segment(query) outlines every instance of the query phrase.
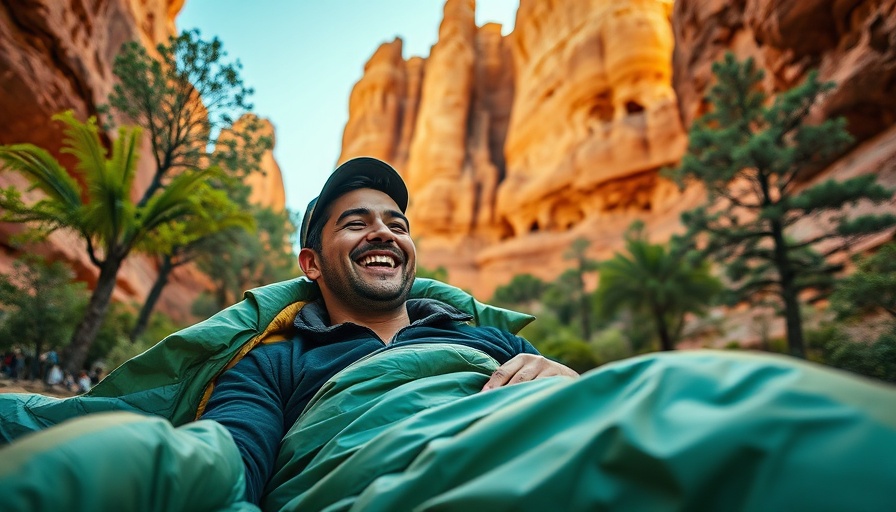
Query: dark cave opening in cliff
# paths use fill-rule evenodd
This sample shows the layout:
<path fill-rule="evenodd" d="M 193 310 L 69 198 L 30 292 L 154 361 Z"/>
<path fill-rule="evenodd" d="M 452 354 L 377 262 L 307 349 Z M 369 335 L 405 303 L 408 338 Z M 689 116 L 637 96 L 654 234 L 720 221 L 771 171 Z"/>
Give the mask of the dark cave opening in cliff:
<path fill-rule="evenodd" d="M 633 101 L 629 101 L 625 103 L 626 112 L 629 114 L 634 114 L 642 112 L 645 110 L 644 106 L 637 102 Z"/>

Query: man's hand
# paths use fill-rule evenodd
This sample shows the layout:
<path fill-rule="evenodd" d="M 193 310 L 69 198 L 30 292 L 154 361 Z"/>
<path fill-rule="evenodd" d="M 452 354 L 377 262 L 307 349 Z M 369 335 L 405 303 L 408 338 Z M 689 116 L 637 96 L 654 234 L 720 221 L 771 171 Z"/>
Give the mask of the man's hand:
<path fill-rule="evenodd" d="M 568 367 L 539 355 L 529 354 L 519 354 L 495 370 L 482 389 L 484 391 L 507 385 L 511 385 L 544 377 L 563 375 L 571 377 L 579 377 L 578 373 Z"/>

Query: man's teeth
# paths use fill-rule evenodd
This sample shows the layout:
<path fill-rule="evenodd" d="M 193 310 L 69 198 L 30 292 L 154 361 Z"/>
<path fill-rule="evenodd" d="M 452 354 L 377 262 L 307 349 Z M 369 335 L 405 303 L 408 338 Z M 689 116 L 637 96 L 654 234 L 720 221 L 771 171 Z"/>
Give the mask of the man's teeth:
<path fill-rule="evenodd" d="M 362 266 L 379 265 L 386 265 L 393 268 L 396 266 L 396 262 L 392 257 L 385 255 L 371 255 L 373 256 L 368 256 L 362 259 L 360 262 Z"/>

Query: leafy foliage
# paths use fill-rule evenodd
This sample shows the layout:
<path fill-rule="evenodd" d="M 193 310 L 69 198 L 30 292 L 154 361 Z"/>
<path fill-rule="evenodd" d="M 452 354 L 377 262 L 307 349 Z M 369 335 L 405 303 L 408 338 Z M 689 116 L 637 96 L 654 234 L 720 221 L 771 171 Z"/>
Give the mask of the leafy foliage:
<path fill-rule="evenodd" d="M 509 284 L 497 288 L 490 302 L 503 306 L 512 306 L 529 303 L 539 300 L 548 287 L 547 283 L 536 277 L 530 274 L 520 274 L 514 276 Z"/>
<path fill-rule="evenodd" d="M 855 272 L 838 282 L 830 302 L 840 318 L 871 313 L 879 310 L 887 313 L 896 320 L 896 243 L 891 242 L 880 247 L 876 253 L 870 256 L 859 260 Z"/>
<path fill-rule="evenodd" d="M 112 68 L 117 80 L 105 111 L 113 110 L 145 129 L 150 139 L 156 171 L 151 184 L 144 194 L 144 200 L 153 195 L 172 171 L 217 166 L 242 176 L 257 169 L 261 156 L 271 145 L 271 138 L 259 136 L 257 120 L 253 117 L 242 130 L 228 132 L 228 137 L 221 137 L 222 129 L 230 127 L 242 113 L 251 110 L 250 98 L 254 91 L 244 85 L 240 76 L 241 66 L 240 61 L 228 62 L 221 42 L 216 38 L 204 42 L 196 29 L 170 38 L 167 44 L 159 44 L 152 55 L 137 41 L 126 43 L 116 57 Z"/>
<path fill-rule="evenodd" d="M 79 370 L 97 333 L 110 300 L 119 268 L 126 257 L 154 231 L 196 215 L 206 207 L 198 191 L 216 171 L 207 170 L 181 174 L 173 178 L 167 186 L 141 204 L 134 204 L 130 196 L 137 160 L 136 144 L 140 133 L 139 128 L 121 128 L 112 143 L 111 156 L 107 158 L 107 152 L 100 138 L 95 119 L 91 118 L 85 123 L 78 121 L 70 111 L 53 117 L 65 125 L 63 152 L 75 156 L 76 166 L 69 172 L 46 151 L 31 144 L 0 146 L 0 159 L 8 168 L 19 172 L 45 195 L 35 202 L 26 203 L 17 189 L 11 187 L 0 192 L 0 207 L 4 212 L 2 220 L 32 224 L 44 232 L 62 229 L 71 230 L 85 241 L 87 254 L 100 273 L 83 318 L 77 325 L 65 356 L 71 372 Z"/>
<path fill-rule="evenodd" d="M 83 314 L 87 299 L 87 291 L 83 283 L 75 282 L 73 272 L 62 262 L 49 263 L 34 256 L 27 256 L 15 262 L 13 272 L 8 275 L 0 275 L 0 339 L 0 348 L 18 345 L 30 347 L 36 355 L 53 346 L 61 346 L 71 336 L 74 326 Z"/>
<path fill-rule="evenodd" d="M 175 322 L 168 316 L 160 313 L 152 316 L 148 323 L 147 328 L 136 338 L 131 337 L 135 320 L 132 308 L 120 303 L 113 303 L 110 308 L 110 312 L 106 317 L 88 356 L 88 361 L 94 361 L 102 364 L 107 372 L 116 368 L 129 359 L 145 351 L 170 334 L 185 327 Z"/>
<path fill-rule="evenodd" d="M 242 116 L 237 124 L 234 119 L 252 109 L 249 99 L 253 91 L 242 83 L 240 62 L 228 62 L 221 43 L 217 38 L 205 42 L 196 30 L 184 32 L 157 47 L 153 55 L 137 42 L 126 43 L 114 61 L 113 72 L 118 79 L 105 110 L 113 111 L 143 127 L 150 139 L 155 166 L 152 182 L 144 192 L 140 204 L 150 200 L 157 191 L 168 186 L 173 177 L 197 172 L 201 169 L 216 167 L 223 170 L 198 193 L 210 207 L 205 210 L 206 215 L 159 229 L 147 244 L 158 257 L 157 278 L 141 310 L 130 336 L 135 340 L 143 331 L 173 269 L 197 258 L 204 250 L 217 249 L 215 241 L 221 233 L 243 231 L 242 238 L 249 238 L 255 230 L 255 218 L 248 211 L 248 192 L 241 182 L 249 173 L 258 172 L 262 155 L 272 144 L 270 137 L 259 134 L 260 122 L 254 115 Z"/>
<path fill-rule="evenodd" d="M 711 275 L 707 263 L 693 260 L 684 250 L 651 243 L 646 239 L 642 223 L 634 223 L 625 236 L 625 253 L 616 253 L 611 259 L 600 264 L 600 281 L 595 298 L 601 315 L 608 319 L 622 310 L 627 310 L 637 317 L 648 318 L 655 328 L 663 350 L 672 350 L 682 330 L 686 313 L 701 313 L 709 303 L 722 289 L 721 283 Z"/>
<path fill-rule="evenodd" d="M 741 64 L 730 53 L 712 67 L 718 81 L 707 95 L 713 109 L 695 122 L 690 132 L 688 151 L 672 174 L 682 185 L 691 182 L 703 183 L 708 193 L 707 205 L 681 215 L 692 243 L 700 242 L 703 252 L 725 263 L 736 300 L 762 300 L 775 295 L 783 305 L 791 354 L 805 357 L 799 299 L 803 291 L 827 292 L 841 266 L 830 263 L 829 256 L 845 249 L 858 238 L 896 224 L 896 215 L 886 214 L 851 217 L 843 207 L 865 201 L 878 203 L 891 199 L 893 192 L 875 183 L 875 176 L 862 176 L 841 182 L 827 181 L 800 191 L 801 181 L 842 153 L 851 142 L 843 118 L 829 119 L 815 125 L 807 123 L 813 104 L 834 85 L 820 82 L 814 70 L 801 85 L 778 95 L 770 104 L 760 85 L 763 75 L 750 58 Z M 834 228 L 821 227 L 816 234 L 796 239 L 793 225 L 806 218 L 829 224 Z"/>
<path fill-rule="evenodd" d="M 891 322 L 890 327 L 875 340 L 867 341 L 850 339 L 843 328 L 835 325 L 828 325 L 816 331 L 808 331 L 807 336 L 807 343 L 810 348 L 818 349 L 820 361 L 829 365 L 888 382 L 896 383 L 896 323 Z"/>
<path fill-rule="evenodd" d="M 591 309 L 590 298 L 585 287 L 585 274 L 597 270 L 597 261 L 587 257 L 586 252 L 590 242 L 585 238 L 576 238 L 564 255 L 565 259 L 575 261 L 575 266 L 568 271 L 567 282 L 571 285 L 568 290 L 572 292 L 571 298 L 578 304 L 578 314 L 581 325 L 581 335 L 586 340 L 591 337 L 592 329 Z"/>
<path fill-rule="evenodd" d="M 175 268 L 189 263 L 202 256 L 216 238 L 230 232 L 241 233 L 251 236 L 255 234 L 256 219 L 249 211 L 248 205 L 242 205 L 232 200 L 227 191 L 206 186 L 197 192 L 197 199 L 207 205 L 197 215 L 180 222 L 171 224 L 155 231 L 149 239 L 149 243 L 157 254 L 159 262 L 155 281 L 141 308 L 130 334 L 130 339 L 134 341 L 143 334 L 149 323 L 151 316 L 171 273 Z M 275 261 L 277 253 L 273 253 L 270 258 Z"/>
<path fill-rule="evenodd" d="M 229 229 L 202 240 L 195 257 L 198 268 L 212 279 L 214 289 L 212 295 L 202 295 L 193 306 L 194 314 L 206 316 L 237 302 L 247 289 L 295 277 L 300 273 L 295 256 L 291 250 L 294 245 L 298 222 L 290 211 L 279 212 L 268 208 L 253 206 L 249 209 L 257 226 L 257 235 L 241 229 Z"/>

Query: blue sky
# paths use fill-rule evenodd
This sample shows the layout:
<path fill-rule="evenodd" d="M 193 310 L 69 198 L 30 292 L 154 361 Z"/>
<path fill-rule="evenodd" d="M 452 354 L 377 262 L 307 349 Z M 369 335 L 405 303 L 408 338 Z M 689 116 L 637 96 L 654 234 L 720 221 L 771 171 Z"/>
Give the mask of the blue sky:
<path fill-rule="evenodd" d="M 436 42 L 444 4 L 443 0 L 188 0 L 176 21 L 178 30 L 198 28 L 205 40 L 215 36 L 221 39 L 230 59 L 237 59 L 243 64 L 243 81 L 256 90 L 253 99 L 256 113 L 274 122 L 277 140 L 274 153 L 283 173 L 288 208 L 301 212 L 317 193 L 337 161 L 341 148 L 342 133 L 348 118 L 348 101 L 352 87 L 362 76 L 364 64 L 381 43 L 402 37 L 404 56 L 428 56 L 431 46 Z M 476 25 L 492 22 L 502 23 L 505 34 L 512 31 L 518 0 L 478 0 Z"/>

